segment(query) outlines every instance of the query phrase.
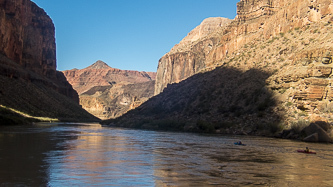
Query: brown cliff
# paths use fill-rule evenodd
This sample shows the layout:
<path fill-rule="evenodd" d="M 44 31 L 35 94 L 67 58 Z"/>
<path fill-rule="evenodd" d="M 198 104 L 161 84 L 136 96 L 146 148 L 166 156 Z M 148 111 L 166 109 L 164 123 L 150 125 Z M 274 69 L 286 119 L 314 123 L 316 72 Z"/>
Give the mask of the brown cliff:
<path fill-rule="evenodd" d="M 333 33 L 333 2 L 329 0 L 318 0 L 314 1 L 302 0 L 280 0 L 276 1 L 266 0 L 241 0 L 237 5 L 237 15 L 235 19 L 221 27 L 217 27 L 206 35 L 182 45 L 182 42 L 176 46 L 159 60 L 155 88 L 155 96 L 137 109 L 124 116 L 110 122 L 115 125 L 128 124 L 127 126 L 146 128 L 175 128 L 179 130 L 199 129 L 206 127 L 220 132 L 249 134 L 257 134 L 259 130 L 270 129 L 274 131 L 289 125 L 289 127 L 308 124 L 312 121 L 324 121 L 333 122 L 333 103 L 331 79 L 332 75 Z M 194 85 L 201 87 L 202 91 L 195 91 Z M 196 92 L 197 96 L 190 96 L 190 92 Z M 257 72 L 245 77 L 248 72 Z M 256 89 L 252 93 L 250 84 Z M 255 85 L 256 79 L 261 86 Z M 138 125 L 132 121 L 126 119 L 134 119 Z M 184 92 L 186 86 L 189 93 Z M 221 82 L 219 86 L 215 81 Z M 183 99 L 183 94 L 188 96 Z M 178 111 L 173 114 L 172 110 Z"/>
<path fill-rule="evenodd" d="M 55 28 L 52 21 L 45 11 L 29 0 L 0 0 L 0 74 L 1 78 L 0 95 L 0 103 L 2 106 L 12 108 L 23 112 L 32 115 L 51 117 L 61 119 L 73 119 L 77 118 L 88 119 L 95 119 L 85 111 L 78 105 L 79 100 L 78 95 L 68 82 L 62 73 L 56 71 L 56 57 Z"/>
<path fill-rule="evenodd" d="M 116 69 L 109 66 L 104 62 L 99 60 L 89 67 L 79 70 L 80 69 L 67 70 L 63 72 L 68 81 L 79 94 L 81 106 L 92 114 L 101 119 L 108 119 L 118 117 L 130 110 L 135 108 L 153 96 L 156 72 L 144 72 Z"/>

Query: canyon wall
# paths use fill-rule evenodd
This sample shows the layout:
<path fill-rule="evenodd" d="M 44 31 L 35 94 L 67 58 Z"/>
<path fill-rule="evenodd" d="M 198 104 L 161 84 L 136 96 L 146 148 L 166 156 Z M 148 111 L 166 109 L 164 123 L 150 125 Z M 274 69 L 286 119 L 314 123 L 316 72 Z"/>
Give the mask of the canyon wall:
<path fill-rule="evenodd" d="M 62 73 L 56 71 L 56 53 L 55 32 L 55 28 L 51 18 L 47 15 L 45 11 L 29 0 L 0 0 L 0 50 L 0 54 L 20 66 L 15 67 L 3 61 L 2 64 L 2 74 L 9 77 L 18 77 L 30 81 L 36 77 L 31 75 L 33 73 L 43 77 L 37 81 L 42 81 L 50 87 L 71 98 L 78 103 L 79 101 L 77 94 L 68 83 Z M 27 70 L 31 73 L 18 73 L 17 67 Z"/>
<path fill-rule="evenodd" d="M 89 119 L 97 119 L 79 107 L 79 98 L 77 93 L 67 81 L 63 73 L 56 70 L 56 55 L 55 28 L 51 18 L 47 15 L 45 11 L 29 0 L 0 0 L 0 74 L 1 78 L 0 95 L 0 104 L 5 107 L 9 107 L 32 115 L 71 119 L 79 120 L 80 116 L 82 120 Z"/>
<path fill-rule="evenodd" d="M 218 66 L 223 65 L 223 61 L 249 42 L 260 39 L 268 39 L 295 28 L 299 28 L 311 23 L 319 21 L 326 16 L 332 14 L 333 9 L 331 0 L 281 0 L 277 1 L 265 0 L 256 0 L 252 1 L 242 0 L 237 5 L 237 15 L 235 19 L 229 23 L 223 24 L 219 27 L 213 28 L 213 32 L 211 32 L 206 35 L 195 37 L 198 39 L 182 46 L 182 42 L 159 60 L 157 74 L 155 89 L 155 95 L 160 93 L 169 84 L 179 82 L 201 71 Z M 211 21 L 206 19 L 202 24 Z"/>
<path fill-rule="evenodd" d="M 237 5 L 237 15 L 235 19 L 224 24 L 215 24 L 213 19 L 204 20 L 203 24 L 214 25 L 207 34 L 199 34 L 194 30 L 191 34 L 197 33 L 197 37 L 188 36 L 159 60 L 155 89 L 155 96 L 137 108 L 116 119 L 104 122 L 110 125 L 128 127 L 198 132 L 214 132 L 232 134 L 272 135 L 288 128 L 282 137 L 303 139 L 300 129 L 316 121 L 327 122 L 327 129 L 331 129 L 333 122 L 333 23 L 333 0 L 250 0 L 241 0 Z"/>
<path fill-rule="evenodd" d="M 44 11 L 35 4 L 29 0 L 0 0 L 0 5 L 2 8 L 0 11 L 0 39 L 1 43 L 0 48 L 0 53 L 6 56 L 23 67 L 32 71 L 50 78 L 56 78 L 56 55 L 55 32 L 55 28 L 51 19 Z"/>

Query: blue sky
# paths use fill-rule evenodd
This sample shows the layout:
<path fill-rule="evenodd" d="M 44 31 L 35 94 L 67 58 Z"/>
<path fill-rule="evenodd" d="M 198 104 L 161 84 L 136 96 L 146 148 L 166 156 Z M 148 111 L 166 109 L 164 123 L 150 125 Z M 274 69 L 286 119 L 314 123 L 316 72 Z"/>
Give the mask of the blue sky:
<path fill-rule="evenodd" d="M 126 70 L 151 71 L 154 72 L 157 70 L 158 60 L 176 44 L 180 42 L 186 35 L 206 18 L 211 17 L 226 17 L 232 19 L 236 16 L 236 4 L 240 0 L 31 0 L 46 11 L 53 21 L 56 29 L 57 61 L 57 69 L 61 71 L 75 68 L 82 69 L 92 64 L 97 60 L 101 60 L 107 63 L 110 67 Z"/>

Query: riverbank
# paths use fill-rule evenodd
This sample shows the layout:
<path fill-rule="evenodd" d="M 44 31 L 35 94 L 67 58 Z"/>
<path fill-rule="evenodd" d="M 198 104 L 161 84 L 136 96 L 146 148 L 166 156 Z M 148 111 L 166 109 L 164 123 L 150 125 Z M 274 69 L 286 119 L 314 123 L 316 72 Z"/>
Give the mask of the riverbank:
<path fill-rule="evenodd" d="M 333 131 L 332 124 L 323 121 L 309 122 L 296 122 L 289 126 L 282 122 L 269 123 L 265 124 L 260 123 L 256 124 L 251 124 L 245 125 L 228 122 L 220 123 L 215 123 L 199 120 L 195 122 L 190 121 L 170 119 L 166 120 L 135 120 L 116 118 L 118 119 L 113 119 L 101 121 L 101 125 L 106 126 L 148 130 L 181 132 L 200 133 L 220 134 L 229 135 L 261 136 L 285 139 L 291 139 L 309 142 L 314 142 L 333 143 Z"/>
<path fill-rule="evenodd" d="M 47 117 L 38 117 L 27 114 L 11 108 L 0 105 L 0 125 L 29 125 L 33 123 L 40 122 L 83 122 L 100 122 L 99 120 L 95 119 L 88 118 L 86 119 L 82 119 L 66 117 L 53 118 Z"/>

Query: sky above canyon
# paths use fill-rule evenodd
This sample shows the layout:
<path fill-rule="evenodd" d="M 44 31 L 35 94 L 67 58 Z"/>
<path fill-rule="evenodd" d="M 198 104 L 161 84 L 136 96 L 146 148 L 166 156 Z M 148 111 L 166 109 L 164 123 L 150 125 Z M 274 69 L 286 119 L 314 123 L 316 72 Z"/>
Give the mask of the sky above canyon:
<path fill-rule="evenodd" d="M 82 69 L 89 66 L 98 60 L 102 60 L 112 67 L 124 70 L 134 70 L 152 72 L 156 72 L 159 59 L 170 50 L 173 46 L 181 41 L 188 33 L 202 22 L 205 18 L 212 17 L 223 17 L 234 19 L 236 15 L 236 5 L 239 0 L 32 0 L 48 14 L 52 19 L 56 29 L 57 61 L 57 69 L 61 71 L 75 68 Z"/>

